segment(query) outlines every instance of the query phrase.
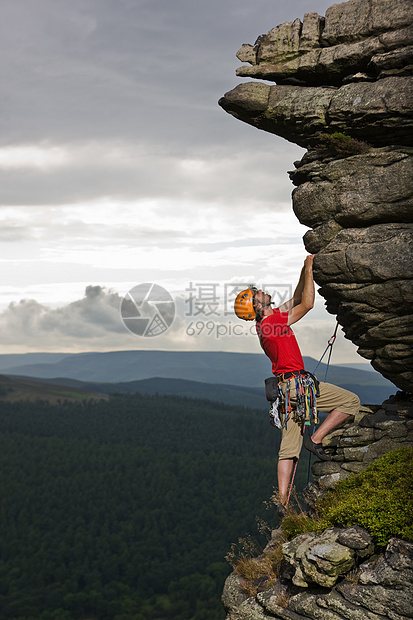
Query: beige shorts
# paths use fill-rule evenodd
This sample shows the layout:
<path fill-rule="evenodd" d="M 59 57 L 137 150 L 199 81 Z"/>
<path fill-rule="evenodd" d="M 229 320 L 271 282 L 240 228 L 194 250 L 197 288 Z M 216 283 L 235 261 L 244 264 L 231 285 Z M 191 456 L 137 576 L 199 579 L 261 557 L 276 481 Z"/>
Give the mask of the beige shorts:
<path fill-rule="evenodd" d="M 360 400 L 358 396 L 349 391 L 329 383 L 319 382 L 319 388 L 320 394 L 317 398 L 317 410 L 323 412 L 329 412 L 336 410 L 349 415 L 357 415 L 360 405 Z M 282 432 L 282 438 L 278 458 L 280 460 L 293 458 L 298 459 L 301 451 L 303 439 L 303 428 L 302 424 L 297 422 L 291 417 L 287 422 L 287 428 L 285 428 L 285 423 L 284 416 L 281 414 Z M 294 382 L 291 382 L 290 391 L 290 397 L 293 408 L 296 401 L 295 396 L 296 392 Z M 284 394 L 288 383 L 284 382 L 279 384 Z"/>

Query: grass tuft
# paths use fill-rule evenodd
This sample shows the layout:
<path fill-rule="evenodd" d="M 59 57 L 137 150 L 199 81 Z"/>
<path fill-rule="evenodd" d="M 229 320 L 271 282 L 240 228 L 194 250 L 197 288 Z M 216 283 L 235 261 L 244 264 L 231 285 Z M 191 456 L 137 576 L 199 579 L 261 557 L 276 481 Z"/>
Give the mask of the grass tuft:
<path fill-rule="evenodd" d="M 320 142 L 318 147 L 326 150 L 335 155 L 338 155 L 342 157 L 346 157 L 363 153 L 368 151 L 370 147 L 367 143 L 353 138 L 340 132 L 335 132 L 331 134 L 323 133 L 318 135 Z"/>
<path fill-rule="evenodd" d="M 243 578 L 242 587 L 249 597 L 256 595 L 263 585 L 267 588 L 274 584 L 278 577 L 282 559 L 282 541 L 281 540 L 268 551 L 263 554 L 258 545 L 249 535 L 245 538 L 240 538 L 238 542 L 231 545 L 231 551 L 227 554 L 225 559 L 229 562 L 237 574 Z"/>
<path fill-rule="evenodd" d="M 284 608 L 288 608 L 289 600 L 290 602 L 291 594 L 288 592 L 284 592 L 277 595 L 276 600 L 276 604 L 280 607 Z"/>

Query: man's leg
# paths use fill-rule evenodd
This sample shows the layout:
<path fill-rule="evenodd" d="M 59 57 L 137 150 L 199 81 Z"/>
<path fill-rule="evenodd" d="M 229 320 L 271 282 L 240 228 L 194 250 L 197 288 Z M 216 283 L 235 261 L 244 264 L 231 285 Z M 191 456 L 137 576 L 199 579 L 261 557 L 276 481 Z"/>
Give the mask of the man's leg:
<path fill-rule="evenodd" d="M 288 490 L 293 469 L 294 459 L 292 458 L 285 459 L 278 460 L 278 487 L 280 499 L 281 504 L 286 505 L 287 501 Z"/>
<path fill-rule="evenodd" d="M 304 443 L 306 448 L 322 460 L 331 460 L 331 456 L 327 455 L 324 451 L 322 445 L 323 438 L 330 432 L 339 426 L 351 416 L 356 415 L 359 410 L 360 402 L 359 397 L 349 391 L 334 385 L 320 382 L 319 387 L 321 393 L 317 397 L 317 407 L 319 411 L 330 412 L 326 419 L 314 433 L 311 438 L 307 436 Z"/>
<path fill-rule="evenodd" d="M 282 424 L 282 438 L 278 456 L 278 466 L 277 470 L 278 478 L 278 489 L 281 505 L 286 506 L 287 502 L 288 492 L 294 464 L 298 460 L 300 453 L 303 440 L 302 429 L 302 425 L 295 421 L 292 416 L 287 423 L 287 429 L 285 425 L 284 415 L 281 416 Z"/>
<path fill-rule="evenodd" d="M 320 426 L 314 433 L 311 438 L 314 443 L 321 443 L 323 438 L 330 432 L 335 428 L 345 421 L 349 416 L 349 414 L 343 413 L 337 410 L 332 410 L 324 421 Z"/>

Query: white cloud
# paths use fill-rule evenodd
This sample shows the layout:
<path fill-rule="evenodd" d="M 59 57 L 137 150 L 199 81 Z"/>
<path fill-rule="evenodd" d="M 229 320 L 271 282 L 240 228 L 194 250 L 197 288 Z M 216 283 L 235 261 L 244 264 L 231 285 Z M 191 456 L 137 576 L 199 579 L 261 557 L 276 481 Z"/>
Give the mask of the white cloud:
<path fill-rule="evenodd" d="M 63 166 L 69 162 L 69 154 L 63 147 L 54 146 L 22 145 L 20 146 L 13 146 L 0 148 L 0 169 L 7 170 L 32 168 L 42 170 L 48 170 Z"/>
<path fill-rule="evenodd" d="M 24 299 L 16 303 L 11 303 L 0 315 L 0 329 L 3 346 L 27 344 L 28 349 L 44 346 L 46 350 L 56 349 L 60 346 L 62 350 L 72 347 L 73 341 L 86 340 L 90 344 L 104 338 L 112 332 L 123 333 L 124 329 L 120 319 L 119 311 L 120 299 L 119 295 L 113 291 L 107 291 L 103 288 L 98 286 L 87 286 L 84 298 L 58 308 L 51 308 L 32 299 Z"/>
<path fill-rule="evenodd" d="M 254 279 L 296 279 L 306 252 L 297 241 L 305 231 L 290 211 L 279 213 L 272 211 L 254 212 L 238 207 L 230 210 L 215 204 L 205 204 L 194 212 L 193 204 L 170 201 L 113 202 L 55 207 L 22 207 L 17 210 L 8 208 L 0 211 L 0 221 L 4 232 L 25 239 L 25 245 L 20 247 L 10 240 L 3 244 L 3 286 L 12 286 L 19 282 L 26 287 L 22 280 L 40 285 L 57 276 L 56 282 L 79 280 L 83 282 L 87 273 L 93 281 L 126 281 L 134 271 L 136 279 L 173 278 L 175 273 L 188 279 L 229 279 L 251 273 Z"/>
<path fill-rule="evenodd" d="M 155 200 L 190 202 L 194 205 L 215 202 L 228 209 L 280 209 L 280 203 L 286 202 L 293 188 L 286 171 L 293 168 L 292 162 L 304 151 L 293 145 L 286 145 L 282 151 L 274 150 L 274 141 L 283 142 L 278 138 L 274 138 L 270 144 L 264 140 L 254 148 L 254 140 L 239 146 L 231 145 L 225 147 L 205 148 L 201 155 L 198 148 L 189 148 L 187 153 L 180 153 L 178 148 L 168 152 L 154 148 L 147 148 L 144 143 L 136 143 L 115 141 L 52 145 L 33 144 L 0 149 L 0 177 L 2 181 L 1 202 L 4 206 L 21 205 L 43 205 L 56 206 L 68 204 L 112 201 Z"/>

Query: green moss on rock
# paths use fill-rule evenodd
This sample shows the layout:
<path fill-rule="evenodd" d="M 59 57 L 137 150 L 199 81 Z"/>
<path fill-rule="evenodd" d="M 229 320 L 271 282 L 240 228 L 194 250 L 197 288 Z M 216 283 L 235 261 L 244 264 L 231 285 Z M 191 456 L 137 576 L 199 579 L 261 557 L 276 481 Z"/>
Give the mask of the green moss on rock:
<path fill-rule="evenodd" d="M 338 483 L 336 487 L 330 490 L 323 499 L 319 500 L 316 506 L 320 519 L 317 529 L 322 529 L 332 525 L 344 527 L 358 525 L 369 531 L 378 546 L 385 546 L 392 537 L 397 537 L 413 541 L 413 448 L 402 448 L 390 452 L 372 464 L 362 472 Z"/>

